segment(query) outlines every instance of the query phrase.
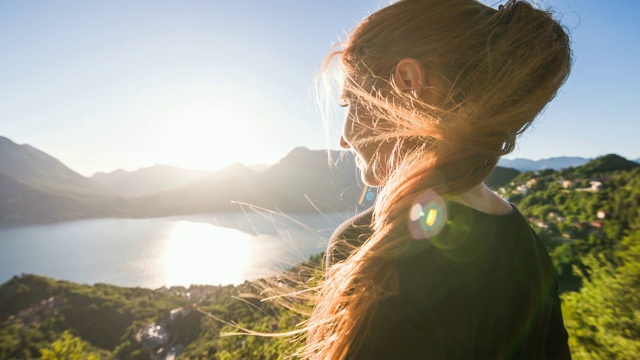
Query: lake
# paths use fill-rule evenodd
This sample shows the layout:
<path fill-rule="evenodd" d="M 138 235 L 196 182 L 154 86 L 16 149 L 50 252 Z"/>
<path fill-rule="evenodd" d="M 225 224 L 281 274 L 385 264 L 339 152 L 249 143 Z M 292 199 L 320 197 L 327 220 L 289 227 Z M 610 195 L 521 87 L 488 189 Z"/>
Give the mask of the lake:
<path fill-rule="evenodd" d="M 131 219 L 114 218 L 80 220 L 53 224 L 7 227 L 0 228 L 0 283 L 4 283 L 16 274 L 29 273 L 86 284 L 106 283 L 120 286 L 154 288 L 165 286 L 199 284 L 236 284 L 262 277 L 276 274 L 325 250 L 330 236 L 335 227 L 355 213 L 313 214 L 300 214 L 286 215 L 256 211 L 244 213 L 177 216 L 159 218 Z"/>

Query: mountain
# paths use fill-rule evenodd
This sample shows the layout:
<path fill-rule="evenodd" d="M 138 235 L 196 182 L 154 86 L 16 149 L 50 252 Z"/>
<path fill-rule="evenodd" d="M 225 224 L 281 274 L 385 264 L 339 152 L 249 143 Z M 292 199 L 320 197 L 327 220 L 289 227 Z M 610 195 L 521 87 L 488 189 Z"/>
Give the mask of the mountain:
<path fill-rule="evenodd" d="M 520 171 L 515 169 L 498 166 L 493 169 L 493 170 L 485 180 L 485 184 L 492 189 L 497 189 L 501 187 L 510 183 L 514 178 L 520 174 Z"/>
<path fill-rule="evenodd" d="M 110 215 L 118 202 L 113 196 L 106 196 L 98 184 L 75 172 L 53 157 L 29 145 L 19 145 L 4 137 L 0 137 L 0 224 L 21 224 L 49 222 Z"/>
<path fill-rule="evenodd" d="M 38 187 L 18 180 L 8 175 L 0 173 L 0 224 L 24 224 L 61 221 L 92 217 L 110 216 L 113 212 L 113 207 L 118 204 L 118 200 L 100 195 L 87 193 L 71 192 L 66 193 L 43 187 Z"/>
<path fill-rule="evenodd" d="M 248 167 L 258 173 L 262 172 L 268 169 L 273 165 L 269 164 L 255 164 Z"/>
<path fill-rule="evenodd" d="M 136 197 L 148 195 L 158 192 L 180 188 L 200 180 L 212 174 L 211 172 L 200 170 L 191 170 L 165 165 L 155 165 L 155 166 L 144 168 L 129 172 L 120 169 L 109 173 L 98 172 L 91 177 L 91 180 L 101 185 L 105 189 L 110 192 L 125 197 Z"/>
<path fill-rule="evenodd" d="M 538 160 L 533 160 L 520 158 L 512 159 L 500 158 L 498 165 L 504 167 L 516 169 L 522 172 L 527 171 L 534 171 L 548 169 L 558 170 L 570 167 L 577 167 L 586 164 L 590 159 L 579 157 L 554 157 Z"/>
<path fill-rule="evenodd" d="M 72 170 L 55 158 L 27 144 L 19 145 L 8 139 L 0 136 L 0 173 L 7 175 L 21 182 L 41 188 L 49 189 L 55 191 L 81 193 L 100 193 L 100 187 L 95 183 Z"/>
<path fill-rule="evenodd" d="M 222 211 L 240 211 L 243 204 L 284 212 L 341 211 L 354 208 L 361 190 L 357 182 L 355 163 L 351 154 L 339 157 L 340 152 L 330 152 L 334 162 L 330 162 L 326 151 L 296 148 L 269 169 L 259 172 L 238 163 L 213 174 L 206 178 L 183 188 L 127 200 L 131 216 L 153 216 L 173 214 L 200 213 Z"/>
<path fill-rule="evenodd" d="M 261 174 L 263 181 L 279 191 L 281 195 L 275 206 L 281 207 L 285 206 L 292 211 L 301 210 L 306 208 L 311 209 L 317 207 L 325 211 L 338 211 L 353 208 L 362 190 L 362 186 L 356 168 L 355 158 L 350 152 L 332 151 L 328 153 L 323 150 L 310 150 L 303 147 L 299 147 L 294 149 L 276 164 Z"/>
<path fill-rule="evenodd" d="M 615 154 L 608 154 L 592 160 L 579 168 L 580 172 L 584 174 L 594 175 L 599 173 L 603 173 L 617 171 L 628 171 L 640 167 L 640 164 L 630 161 L 625 158 Z"/>
<path fill-rule="evenodd" d="M 243 202 L 254 203 L 264 197 L 270 196 L 271 192 L 265 190 L 253 170 L 239 163 L 216 172 L 201 180 L 179 189 L 169 190 L 151 195 L 127 199 L 127 209 L 125 215 L 130 216 L 160 216 L 174 214 L 217 212 L 240 210 L 239 206 L 232 202 Z"/>

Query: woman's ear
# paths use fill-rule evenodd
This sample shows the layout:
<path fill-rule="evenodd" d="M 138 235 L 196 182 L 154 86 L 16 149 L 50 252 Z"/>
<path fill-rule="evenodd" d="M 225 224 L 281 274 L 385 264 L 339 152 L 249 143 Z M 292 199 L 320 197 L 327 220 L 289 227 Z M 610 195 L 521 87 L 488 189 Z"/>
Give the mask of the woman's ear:
<path fill-rule="evenodd" d="M 425 72 L 423 67 L 417 60 L 410 58 L 404 58 L 397 63 L 394 71 L 394 75 L 393 79 L 397 87 L 404 92 L 414 92 L 419 96 L 421 91 L 425 88 Z"/>
<path fill-rule="evenodd" d="M 393 80 L 396 86 L 402 91 L 408 93 L 413 93 L 416 97 L 429 104 L 435 105 L 442 101 L 444 88 L 444 80 L 432 69 L 425 69 L 421 63 L 414 59 L 410 58 L 404 58 L 398 62 L 395 68 L 393 76 Z"/>

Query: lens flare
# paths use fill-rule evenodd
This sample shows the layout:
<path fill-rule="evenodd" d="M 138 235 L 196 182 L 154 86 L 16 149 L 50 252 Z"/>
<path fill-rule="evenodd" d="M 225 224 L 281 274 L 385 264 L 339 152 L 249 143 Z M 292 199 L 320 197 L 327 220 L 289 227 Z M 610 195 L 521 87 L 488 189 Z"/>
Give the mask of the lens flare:
<path fill-rule="evenodd" d="M 430 227 L 432 227 L 436 221 L 438 212 L 437 210 L 432 208 L 433 209 L 430 209 L 427 215 L 426 222 L 426 224 Z"/>
<path fill-rule="evenodd" d="M 358 205 L 363 205 L 365 201 L 371 201 L 375 198 L 375 194 L 374 193 L 373 188 L 370 187 L 366 185 L 364 185 L 361 193 L 358 200 Z"/>
<path fill-rule="evenodd" d="M 416 239 L 426 239 L 437 235 L 446 223 L 447 216 L 445 204 L 441 197 L 437 195 L 434 191 L 428 190 L 419 196 L 414 202 L 410 210 L 408 225 L 412 236 Z"/>

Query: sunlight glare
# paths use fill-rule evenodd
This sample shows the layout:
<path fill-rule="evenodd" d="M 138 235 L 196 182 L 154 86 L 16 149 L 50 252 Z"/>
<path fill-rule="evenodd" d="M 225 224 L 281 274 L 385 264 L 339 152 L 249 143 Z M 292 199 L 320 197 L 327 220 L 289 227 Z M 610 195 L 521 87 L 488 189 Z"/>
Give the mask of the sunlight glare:
<path fill-rule="evenodd" d="M 212 284 L 237 284 L 244 281 L 244 274 L 250 266 L 251 256 L 251 235 L 233 229 L 218 227 L 210 224 L 185 221 L 177 221 L 168 233 L 167 245 L 163 259 L 165 274 L 165 283 L 169 285 Z"/>
<path fill-rule="evenodd" d="M 152 161 L 193 169 L 217 169 L 228 166 L 236 162 L 250 163 L 275 162 L 282 154 L 269 145 L 278 134 L 273 121 L 265 121 L 265 108 L 255 99 L 248 101 L 240 97 L 234 97 L 229 94 L 216 94 L 211 92 L 167 104 L 163 108 L 152 114 L 146 114 L 148 122 L 154 125 L 145 134 L 149 137 L 144 156 Z"/>

